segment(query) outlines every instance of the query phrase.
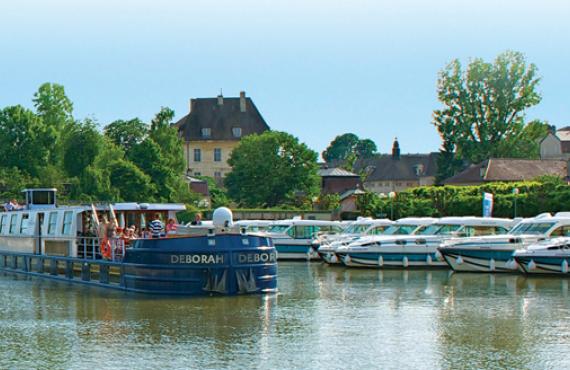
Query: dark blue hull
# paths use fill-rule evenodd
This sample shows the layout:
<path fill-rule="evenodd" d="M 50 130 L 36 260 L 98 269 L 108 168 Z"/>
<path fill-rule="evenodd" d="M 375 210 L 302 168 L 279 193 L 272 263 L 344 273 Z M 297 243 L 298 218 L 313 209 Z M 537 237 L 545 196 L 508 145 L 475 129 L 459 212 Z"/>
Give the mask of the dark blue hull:
<path fill-rule="evenodd" d="M 119 263 L 104 260 L 49 256 L 0 252 L 0 269 L 34 275 L 143 293 L 175 295 L 229 295 L 259 293 L 269 293 L 277 291 L 277 255 L 270 238 L 251 235 L 224 234 L 213 236 L 202 236 L 136 240 L 131 248 L 127 248 L 123 259 Z"/>

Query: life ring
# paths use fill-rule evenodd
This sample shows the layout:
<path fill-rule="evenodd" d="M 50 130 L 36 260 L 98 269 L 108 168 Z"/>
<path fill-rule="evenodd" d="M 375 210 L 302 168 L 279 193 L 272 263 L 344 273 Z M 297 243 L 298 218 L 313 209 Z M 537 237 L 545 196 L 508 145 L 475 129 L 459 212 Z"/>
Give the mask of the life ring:
<path fill-rule="evenodd" d="M 111 260 L 110 259 L 112 258 L 112 254 L 110 241 L 106 238 L 104 238 L 101 243 L 100 248 L 101 254 L 103 258 Z"/>

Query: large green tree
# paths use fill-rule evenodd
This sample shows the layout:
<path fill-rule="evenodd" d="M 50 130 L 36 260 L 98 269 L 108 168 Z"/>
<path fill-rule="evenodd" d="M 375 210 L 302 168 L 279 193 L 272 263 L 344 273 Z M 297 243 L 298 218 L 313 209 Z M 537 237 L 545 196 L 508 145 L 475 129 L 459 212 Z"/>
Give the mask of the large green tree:
<path fill-rule="evenodd" d="M 40 169 L 48 163 L 50 142 L 54 138 L 49 134 L 53 131 L 47 131 L 42 119 L 31 111 L 19 105 L 7 107 L 0 111 L 0 143 L 0 167 L 16 167 L 32 176 L 37 176 Z"/>
<path fill-rule="evenodd" d="M 233 169 L 224 180 L 230 197 L 243 206 L 252 207 L 266 206 L 270 207 L 280 205 L 297 195 L 301 195 L 308 199 L 318 194 L 319 180 L 317 173 L 317 153 L 309 149 L 304 143 L 300 143 L 298 139 L 287 133 L 274 131 L 269 131 L 259 135 L 250 135 L 243 138 L 239 144 L 232 152 L 228 162 Z"/>
<path fill-rule="evenodd" d="M 50 164 L 57 166 L 61 164 L 63 157 L 65 135 L 75 123 L 73 116 L 73 105 L 70 99 L 66 95 L 64 87 L 62 85 L 50 83 L 45 83 L 40 86 L 38 90 L 34 95 L 33 101 L 38 117 L 42 119 L 47 134 L 50 152 L 49 157 Z"/>
<path fill-rule="evenodd" d="M 88 166 L 92 165 L 102 149 L 102 138 L 97 128 L 96 122 L 90 119 L 87 119 L 82 122 L 75 125 L 66 136 L 64 147 L 64 158 L 63 162 L 64 168 L 69 176 L 78 177 Z"/>
<path fill-rule="evenodd" d="M 352 133 L 346 133 L 336 137 L 322 153 L 323 159 L 328 162 L 338 160 L 340 161 L 349 160 L 353 162 L 357 159 L 364 158 L 368 158 L 377 153 L 377 148 L 375 143 L 369 139 L 361 139 L 356 135 Z"/>
<path fill-rule="evenodd" d="M 444 107 L 434 112 L 433 122 L 443 140 L 440 163 L 440 179 L 454 174 L 458 169 L 458 163 L 464 161 L 476 163 L 491 157 L 515 157 L 532 158 L 536 156 L 536 146 L 527 144 L 534 139 L 530 136 L 538 130 L 525 130 L 525 110 L 539 103 L 541 98 L 536 89 L 540 79 L 536 76 L 537 69 L 534 64 L 528 64 L 521 53 L 509 51 L 499 55 L 492 64 L 480 59 L 474 59 L 464 71 L 459 60 L 454 60 L 440 73 L 438 83 L 438 97 Z"/>
<path fill-rule="evenodd" d="M 117 145 L 123 148 L 126 153 L 128 153 L 132 147 L 142 142 L 148 134 L 149 129 L 147 124 L 138 118 L 136 118 L 129 120 L 118 120 L 114 121 L 105 127 L 104 130 L 105 135 Z"/>

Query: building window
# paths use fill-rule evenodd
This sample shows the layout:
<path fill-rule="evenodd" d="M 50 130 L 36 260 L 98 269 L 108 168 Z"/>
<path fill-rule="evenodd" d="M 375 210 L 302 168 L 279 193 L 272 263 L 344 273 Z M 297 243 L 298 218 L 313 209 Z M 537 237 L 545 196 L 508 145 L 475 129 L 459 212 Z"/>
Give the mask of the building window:
<path fill-rule="evenodd" d="M 211 128 L 203 128 L 202 127 L 201 132 L 203 138 L 207 138 L 211 137 Z"/>
<path fill-rule="evenodd" d="M 201 176 L 201 172 L 195 172 L 195 174 L 193 175 L 197 176 Z"/>
<path fill-rule="evenodd" d="M 201 150 L 197 148 L 195 149 L 194 150 L 194 162 L 200 162 L 201 160 Z"/>
<path fill-rule="evenodd" d="M 240 138 L 242 135 L 242 131 L 240 127 L 233 127 L 232 130 L 233 136 L 236 138 Z"/>
<path fill-rule="evenodd" d="M 222 160 L 222 152 L 221 148 L 215 148 L 214 151 L 214 161 L 217 162 L 221 162 Z"/>
<path fill-rule="evenodd" d="M 217 171 L 215 172 L 214 173 L 214 177 L 217 178 L 221 178 L 222 176 L 221 172 Z"/>

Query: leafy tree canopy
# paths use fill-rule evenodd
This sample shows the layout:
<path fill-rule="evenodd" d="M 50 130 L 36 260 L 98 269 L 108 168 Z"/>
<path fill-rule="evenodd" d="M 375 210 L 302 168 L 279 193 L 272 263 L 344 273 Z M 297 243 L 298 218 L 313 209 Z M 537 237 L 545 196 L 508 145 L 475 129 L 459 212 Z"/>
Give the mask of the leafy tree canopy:
<path fill-rule="evenodd" d="M 130 120 L 117 120 L 111 123 L 104 128 L 104 134 L 116 144 L 122 147 L 127 153 L 133 146 L 142 142 L 148 134 L 148 126 L 138 118 L 135 118 Z"/>
<path fill-rule="evenodd" d="M 361 139 L 356 135 L 352 133 L 348 133 L 337 136 L 322 153 L 323 159 L 328 162 L 336 160 L 345 160 L 353 156 L 353 160 L 360 158 L 367 158 L 377 153 L 377 148 L 375 143 L 369 139 Z"/>
<path fill-rule="evenodd" d="M 438 83 L 438 98 L 445 107 L 435 111 L 433 122 L 443 140 L 442 156 L 447 162 L 441 164 L 441 170 L 449 173 L 440 173 L 440 177 L 446 177 L 454 174 L 458 169 L 458 162 L 466 161 L 476 163 L 491 157 L 515 157 L 532 158 L 538 155 L 536 145 L 529 145 L 543 128 L 537 126 L 527 129 L 524 114 L 526 109 L 539 103 L 541 98 L 536 89 L 540 79 L 536 76 L 537 67 L 533 64 L 527 65 L 525 58 L 521 53 L 509 51 L 499 55 L 493 63 L 488 63 L 480 59 L 475 59 L 463 70 L 460 61 L 454 60 L 440 73 Z"/>
<path fill-rule="evenodd" d="M 233 151 L 228 162 L 232 168 L 225 181 L 230 197 L 243 206 L 252 207 L 267 206 L 271 207 L 279 204 L 286 198 L 291 199 L 296 196 L 302 196 L 309 199 L 318 194 L 319 180 L 317 173 L 317 153 L 311 150 L 303 143 L 299 143 L 298 139 L 287 133 L 274 131 L 269 131 L 259 135 L 251 135 L 244 137 Z"/>

